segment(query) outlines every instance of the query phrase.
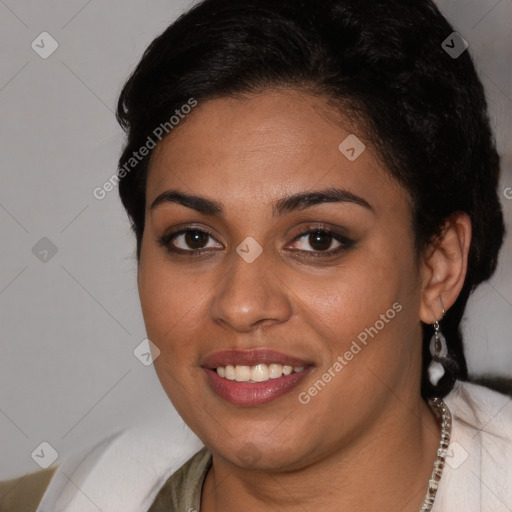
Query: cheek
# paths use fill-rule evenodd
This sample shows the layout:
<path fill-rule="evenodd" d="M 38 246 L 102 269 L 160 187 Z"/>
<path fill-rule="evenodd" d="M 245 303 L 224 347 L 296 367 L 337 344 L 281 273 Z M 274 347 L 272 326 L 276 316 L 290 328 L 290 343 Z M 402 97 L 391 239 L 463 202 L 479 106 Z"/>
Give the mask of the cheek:
<path fill-rule="evenodd" d="M 163 355 L 172 357 L 160 357 L 160 365 L 164 359 L 172 364 L 186 356 L 193 347 L 193 343 L 184 343 L 183 340 L 192 339 L 191 326 L 196 325 L 197 317 L 201 315 L 200 310 L 204 307 L 205 291 L 208 285 L 202 277 L 181 271 L 179 266 L 171 265 L 166 260 L 164 251 L 152 248 L 141 252 L 141 262 L 139 267 L 138 284 L 139 293 L 142 310 L 148 336 L 159 348 Z"/>
<path fill-rule="evenodd" d="M 160 355 L 154 360 L 154 368 L 164 390 L 179 413 L 190 425 L 194 425 L 197 420 L 203 413 L 193 406 L 198 396 L 192 396 L 194 387 L 202 376 L 196 374 L 194 369 L 200 350 L 193 340 L 198 338 L 196 329 L 202 329 L 198 322 L 205 316 L 200 310 L 204 303 L 204 290 L 202 286 L 203 281 L 196 277 L 186 276 L 176 268 L 172 268 L 163 258 L 154 252 L 148 250 L 141 258 L 138 280 L 139 295 L 148 338 L 160 349 Z"/>
<path fill-rule="evenodd" d="M 361 368 L 365 367 L 391 377 L 403 363 L 409 359 L 414 348 L 408 340 L 416 327 L 417 309 L 419 305 L 419 292 L 410 284 L 418 281 L 411 250 L 405 242 L 399 247 L 384 238 L 367 247 L 358 249 L 346 263 L 319 281 L 303 281 L 296 290 L 303 309 L 301 314 L 314 331 L 320 334 L 324 344 L 322 366 L 327 369 L 341 356 L 350 361 L 358 361 L 347 366 L 347 372 L 362 378 Z"/>

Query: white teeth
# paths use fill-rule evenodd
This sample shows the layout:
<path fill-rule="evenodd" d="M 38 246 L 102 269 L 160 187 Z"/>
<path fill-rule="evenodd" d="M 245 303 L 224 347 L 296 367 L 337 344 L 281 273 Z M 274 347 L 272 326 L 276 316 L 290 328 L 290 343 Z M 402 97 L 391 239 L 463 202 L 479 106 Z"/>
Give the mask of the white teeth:
<path fill-rule="evenodd" d="M 238 382 L 264 382 L 273 379 L 292 374 L 293 372 L 298 373 L 304 370 L 305 366 L 293 367 L 289 365 L 271 364 L 258 364 L 254 366 L 237 365 L 237 366 L 228 365 L 224 367 L 220 366 L 216 368 L 218 376 L 231 380 L 235 380 Z"/>
<path fill-rule="evenodd" d="M 282 376 L 282 372 L 283 366 L 279 364 L 270 364 L 269 367 L 269 378 L 274 379 L 274 378 L 278 378 Z"/>
<path fill-rule="evenodd" d="M 263 364 L 259 364 L 251 368 L 251 379 L 255 382 L 263 382 L 268 380 L 269 378 L 269 370 L 267 365 Z"/>
<path fill-rule="evenodd" d="M 238 366 L 238 364 L 235 368 L 235 380 L 238 382 L 247 382 L 250 380 L 251 376 L 251 367 L 247 366 Z"/>
<path fill-rule="evenodd" d="M 229 365 L 225 367 L 225 378 L 229 379 L 230 380 L 235 380 L 235 367 L 233 366 Z"/>

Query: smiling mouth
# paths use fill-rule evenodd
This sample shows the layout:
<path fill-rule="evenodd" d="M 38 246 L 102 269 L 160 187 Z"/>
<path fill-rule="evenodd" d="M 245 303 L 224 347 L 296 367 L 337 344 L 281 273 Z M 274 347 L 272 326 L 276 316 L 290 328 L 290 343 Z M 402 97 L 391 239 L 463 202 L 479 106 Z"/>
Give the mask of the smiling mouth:
<path fill-rule="evenodd" d="M 239 365 L 235 365 L 219 366 L 215 369 L 219 377 L 232 381 L 240 382 L 259 383 L 279 378 L 304 371 L 305 366 L 294 367 L 290 365 L 284 365 L 273 363 L 271 364 L 258 364 L 253 366 Z"/>
<path fill-rule="evenodd" d="M 236 406 L 251 407 L 261 406 L 272 402 L 289 393 L 315 369 L 312 361 L 263 347 L 248 350 L 225 350 L 212 353 L 204 357 L 200 364 L 205 373 L 210 387 L 218 396 Z"/>

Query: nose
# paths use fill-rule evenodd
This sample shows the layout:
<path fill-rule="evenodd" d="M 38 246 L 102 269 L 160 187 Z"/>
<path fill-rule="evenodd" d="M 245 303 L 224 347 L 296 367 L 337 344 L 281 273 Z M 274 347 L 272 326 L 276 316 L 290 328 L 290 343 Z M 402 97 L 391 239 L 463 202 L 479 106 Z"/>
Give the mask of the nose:
<path fill-rule="evenodd" d="M 240 332 L 248 332 L 262 325 L 268 326 L 284 322 L 289 319 L 292 314 L 292 307 L 288 296 L 289 290 L 281 278 L 277 276 L 276 268 L 263 252 L 254 262 L 249 263 L 237 254 L 233 253 L 230 271 L 223 278 L 219 286 L 215 288 L 216 292 L 212 301 L 211 308 L 212 317 L 215 322 L 224 326 Z"/>

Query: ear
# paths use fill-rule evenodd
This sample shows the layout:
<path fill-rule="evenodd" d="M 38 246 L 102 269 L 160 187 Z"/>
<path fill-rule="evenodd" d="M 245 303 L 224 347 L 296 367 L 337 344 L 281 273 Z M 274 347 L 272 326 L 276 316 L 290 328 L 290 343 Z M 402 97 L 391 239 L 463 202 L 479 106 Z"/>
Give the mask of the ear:
<path fill-rule="evenodd" d="M 441 235 L 425 252 L 422 258 L 420 273 L 422 280 L 422 292 L 419 315 L 420 320 L 425 323 L 432 323 L 443 318 L 443 309 L 448 310 L 456 300 L 464 284 L 467 268 L 467 263 L 471 237 L 471 220 L 465 212 L 456 212 L 446 219 Z"/>

